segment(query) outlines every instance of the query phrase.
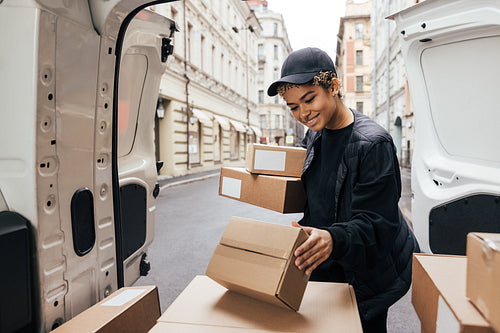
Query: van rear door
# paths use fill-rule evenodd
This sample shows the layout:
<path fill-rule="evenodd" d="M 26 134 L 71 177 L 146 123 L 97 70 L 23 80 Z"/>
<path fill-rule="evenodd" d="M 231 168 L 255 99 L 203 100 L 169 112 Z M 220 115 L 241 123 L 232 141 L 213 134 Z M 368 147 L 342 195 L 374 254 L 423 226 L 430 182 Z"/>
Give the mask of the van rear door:
<path fill-rule="evenodd" d="M 450 254 L 465 254 L 466 234 L 471 231 L 500 232 L 500 94 L 498 90 L 498 81 L 500 77 L 500 3 L 496 1 L 466 1 L 440 0 L 423 2 L 393 15 L 400 35 L 406 66 L 414 112 L 416 133 L 412 165 L 412 213 L 414 230 L 422 249 L 427 252 Z"/>
<path fill-rule="evenodd" d="M 117 121 L 114 123 L 116 132 L 116 154 L 118 183 L 114 184 L 118 190 L 113 190 L 119 207 L 115 207 L 115 224 L 117 239 L 117 247 L 118 269 L 118 285 L 130 285 L 142 275 L 148 274 L 149 266 L 146 257 L 147 249 L 154 237 L 155 199 L 159 191 L 156 165 L 154 135 L 154 123 L 161 77 L 165 70 L 167 55 L 171 52 L 170 43 L 170 28 L 174 25 L 172 21 L 151 11 L 143 10 L 137 14 L 128 26 L 121 46 L 117 89 L 115 93 Z"/>

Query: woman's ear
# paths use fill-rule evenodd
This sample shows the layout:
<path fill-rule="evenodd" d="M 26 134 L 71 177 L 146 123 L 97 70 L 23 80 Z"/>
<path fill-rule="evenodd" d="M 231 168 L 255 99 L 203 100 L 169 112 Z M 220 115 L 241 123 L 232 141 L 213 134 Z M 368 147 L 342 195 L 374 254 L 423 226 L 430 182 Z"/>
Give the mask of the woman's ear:
<path fill-rule="evenodd" d="M 329 91 L 333 96 L 338 96 L 339 90 L 340 89 L 339 82 L 337 78 L 333 78 L 330 86 Z"/>

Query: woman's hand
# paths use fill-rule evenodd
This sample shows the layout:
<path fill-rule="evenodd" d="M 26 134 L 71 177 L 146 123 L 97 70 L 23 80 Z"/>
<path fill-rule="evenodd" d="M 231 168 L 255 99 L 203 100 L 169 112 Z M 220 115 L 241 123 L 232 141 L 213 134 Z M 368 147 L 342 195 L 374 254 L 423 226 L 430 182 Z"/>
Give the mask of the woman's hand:
<path fill-rule="evenodd" d="M 309 236 L 307 240 L 299 247 L 295 250 L 294 254 L 296 257 L 295 264 L 299 270 L 305 270 L 306 274 L 310 275 L 312 271 L 331 255 L 333 248 L 333 241 L 329 232 L 328 231 L 311 227 L 301 226 L 295 221 L 292 221 L 292 226 L 302 228 Z"/>

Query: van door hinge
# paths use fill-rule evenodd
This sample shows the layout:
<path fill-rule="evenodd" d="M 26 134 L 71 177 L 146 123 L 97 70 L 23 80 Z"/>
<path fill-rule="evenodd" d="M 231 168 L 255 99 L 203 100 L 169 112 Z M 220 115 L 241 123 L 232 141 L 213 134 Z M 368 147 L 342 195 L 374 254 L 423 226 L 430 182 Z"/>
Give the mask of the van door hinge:
<path fill-rule="evenodd" d="M 173 46 L 171 43 L 171 39 L 169 38 L 162 38 L 161 56 L 161 60 L 162 62 L 166 62 L 169 55 L 173 54 Z"/>

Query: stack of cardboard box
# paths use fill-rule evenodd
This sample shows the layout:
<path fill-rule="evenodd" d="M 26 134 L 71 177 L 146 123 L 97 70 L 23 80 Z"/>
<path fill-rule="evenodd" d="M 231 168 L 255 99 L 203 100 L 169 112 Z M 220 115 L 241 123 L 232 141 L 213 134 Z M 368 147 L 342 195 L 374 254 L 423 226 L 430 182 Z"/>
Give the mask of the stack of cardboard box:
<path fill-rule="evenodd" d="M 245 168 L 235 168 L 223 167 L 221 170 L 219 190 L 220 195 L 282 213 L 296 213 L 303 212 L 306 198 L 300 178 L 306 154 L 306 150 L 302 148 L 264 145 L 256 144 L 250 144 L 246 156 Z"/>
<path fill-rule="evenodd" d="M 308 282 L 308 275 L 296 268 L 294 251 L 309 237 L 303 229 L 232 216 L 208 265 L 205 276 L 197 276 L 158 320 L 151 332 L 300 332 L 362 332 L 353 288 L 347 284 Z M 282 213 L 303 212 L 305 196 L 300 179 L 306 151 L 300 148 L 281 147 L 260 145 L 250 145 L 247 155 L 246 168 L 222 168 L 218 194 Z"/>
<path fill-rule="evenodd" d="M 304 231 L 297 228 L 242 218 L 232 217 L 211 259 L 206 272 L 207 276 L 228 289 L 268 302 L 298 310 L 309 278 L 294 265 L 295 258 L 293 253 L 308 237 Z M 300 177 L 307 151 L 302 148 L 250 144 L 247 151 L 245 168 L 221 168 L 219 194 L 224 196 L 283 213 L 302 212 L 305 204 L 305 196 Z"/>
<path fill-rule="evenodd" d="M 500 234 L 469 233 L 467 241 L 467 256 L 458 256 L 419 254 L 415 254 L 413 262 L 412 295 L 412 303 L 421 322 L 422 332 L 430 333 L 435 332 L 483 332 L 487 333 L 500 332 Z"/>

